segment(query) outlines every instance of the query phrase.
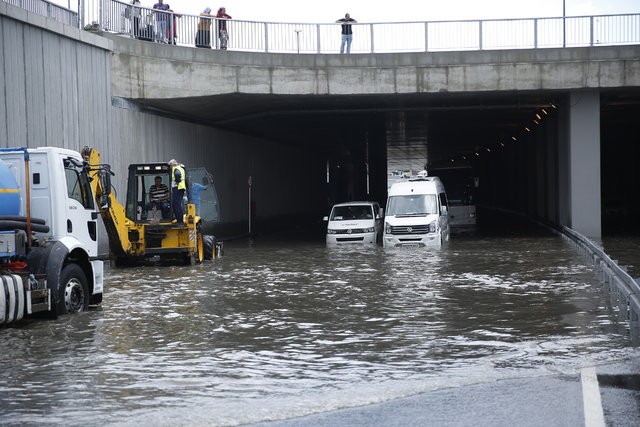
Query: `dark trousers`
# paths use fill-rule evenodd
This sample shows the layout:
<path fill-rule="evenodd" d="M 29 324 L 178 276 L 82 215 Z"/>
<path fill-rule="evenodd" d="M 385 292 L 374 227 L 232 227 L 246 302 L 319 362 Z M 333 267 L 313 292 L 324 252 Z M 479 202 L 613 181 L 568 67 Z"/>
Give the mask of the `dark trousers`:
<path fill-rule="evenodd" d="M 154 207 L 161 212 L 163 218 L 165 219 L 169 219 L 170 217 L 170 211 L 168 203 L 163 201 L 151 201 L 147 206 L 147 210 L 149 211 L 153 209 Z"/>
<path fill-rule="evenodd" d="M 140 18 L 138 17 L 134 17 L 133 20 L 134 37 L 139 37 L 140 33 Z"/>
<path fill-rule="evenodd" d="M 184 189 L 178 189 L 177 187 L 173 187 L 172 190 L 172 201 L 171 199 L 173 213 L 177 223 L 184 223 L 184 204 L 183 199 L 185 191 Z"/>
<path fill-rule="evenodd" d="M 210 31 L 206 30 L 198 30 L 196 34 L 196 38 L 195 43 L 196 47 L 203 48 L 211 48 L 210 43 L 211 35 Z"/>

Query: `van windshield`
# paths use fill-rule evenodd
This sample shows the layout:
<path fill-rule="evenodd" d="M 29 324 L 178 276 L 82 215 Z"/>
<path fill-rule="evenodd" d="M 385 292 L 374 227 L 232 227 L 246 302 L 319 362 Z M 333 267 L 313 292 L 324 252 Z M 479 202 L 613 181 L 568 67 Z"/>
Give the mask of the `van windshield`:
<path fill-rule="evenodd" d="M 350 220 L 357 220 L 374 219 L 372 207 L 368 205 L 354 205 L 352 206 L 335 206 L 332 211 L 330 219 L 331 221 Z"/>
<path fill-rule="evenodd" d="M 388 200 L 387 209 L 387 215 L 394 216 L 419 216 L 438 213 L 437 204 L 437 200 L 435 195 L 403 195 L 401 196 L 390 196 Z"/>

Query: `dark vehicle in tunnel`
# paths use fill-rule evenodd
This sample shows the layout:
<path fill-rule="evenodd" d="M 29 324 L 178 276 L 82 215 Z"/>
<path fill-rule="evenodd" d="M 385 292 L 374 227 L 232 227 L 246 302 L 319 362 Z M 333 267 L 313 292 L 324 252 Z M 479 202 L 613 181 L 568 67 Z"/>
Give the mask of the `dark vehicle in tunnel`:
<path fill-rule="evenodd" d="M 428 172 L 432 175 L 436 175 L 441 179 L 447 190 L 447 196 L 449 204 L 449 223 L 452 233 L 472 232 L 476 230 L 477 222 L 475 195 L 475 190 L 479 184 L 479 180 L 474 175 L 471 165 L 457 165 L 455 166 L 445 166 L 430 168 Z"/>

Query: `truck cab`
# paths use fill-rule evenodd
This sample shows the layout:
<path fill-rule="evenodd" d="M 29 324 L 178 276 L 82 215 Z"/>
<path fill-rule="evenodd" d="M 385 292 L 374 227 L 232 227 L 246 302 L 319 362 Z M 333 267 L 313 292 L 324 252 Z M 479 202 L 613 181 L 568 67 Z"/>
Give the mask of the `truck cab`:
<path fill-rule="evenodd" d="M 1 167 L 7 169 L 14 180 L 21 201 L 12 214 L 4 217 L 0 234 L 3 245 L 12 249 L 0 255 L 0 264 L 12 273 L 10 281 L 3 275 L 3 289 L 10 298 L 5 300 L 4 320 L 0 313 L 0 323 L 18 320 L 24 315 L 39 311 L 50 311 L 60 314 L 86 310 L 89 304 L 101 303 L 103 290 L 103 263 L 98 257 L 97 219 L 99 215 L 87 170 L 79 153 L 68 149 L 52 147 L 34 148 L 9 148 L 0 150 Z M 11 300 L 16 304 L 24 306 L 26 312 L 9 314 L 6 308 L 11 307 Z"/>

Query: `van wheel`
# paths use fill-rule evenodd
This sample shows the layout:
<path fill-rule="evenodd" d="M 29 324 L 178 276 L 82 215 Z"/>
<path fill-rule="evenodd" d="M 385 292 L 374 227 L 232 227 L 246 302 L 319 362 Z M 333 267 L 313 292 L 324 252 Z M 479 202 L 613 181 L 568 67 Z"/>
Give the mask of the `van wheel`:
<path fill-rule="evenodd" d="M 59 299 L 56 311 L 60 314 L 74 313 L 88 310 L 89 300 L 89 291 L 86 277 L 83 270 L 76 264 L 68 264 L 63 269 L 60 276 L 58 287 L 58 295 Z"/>

